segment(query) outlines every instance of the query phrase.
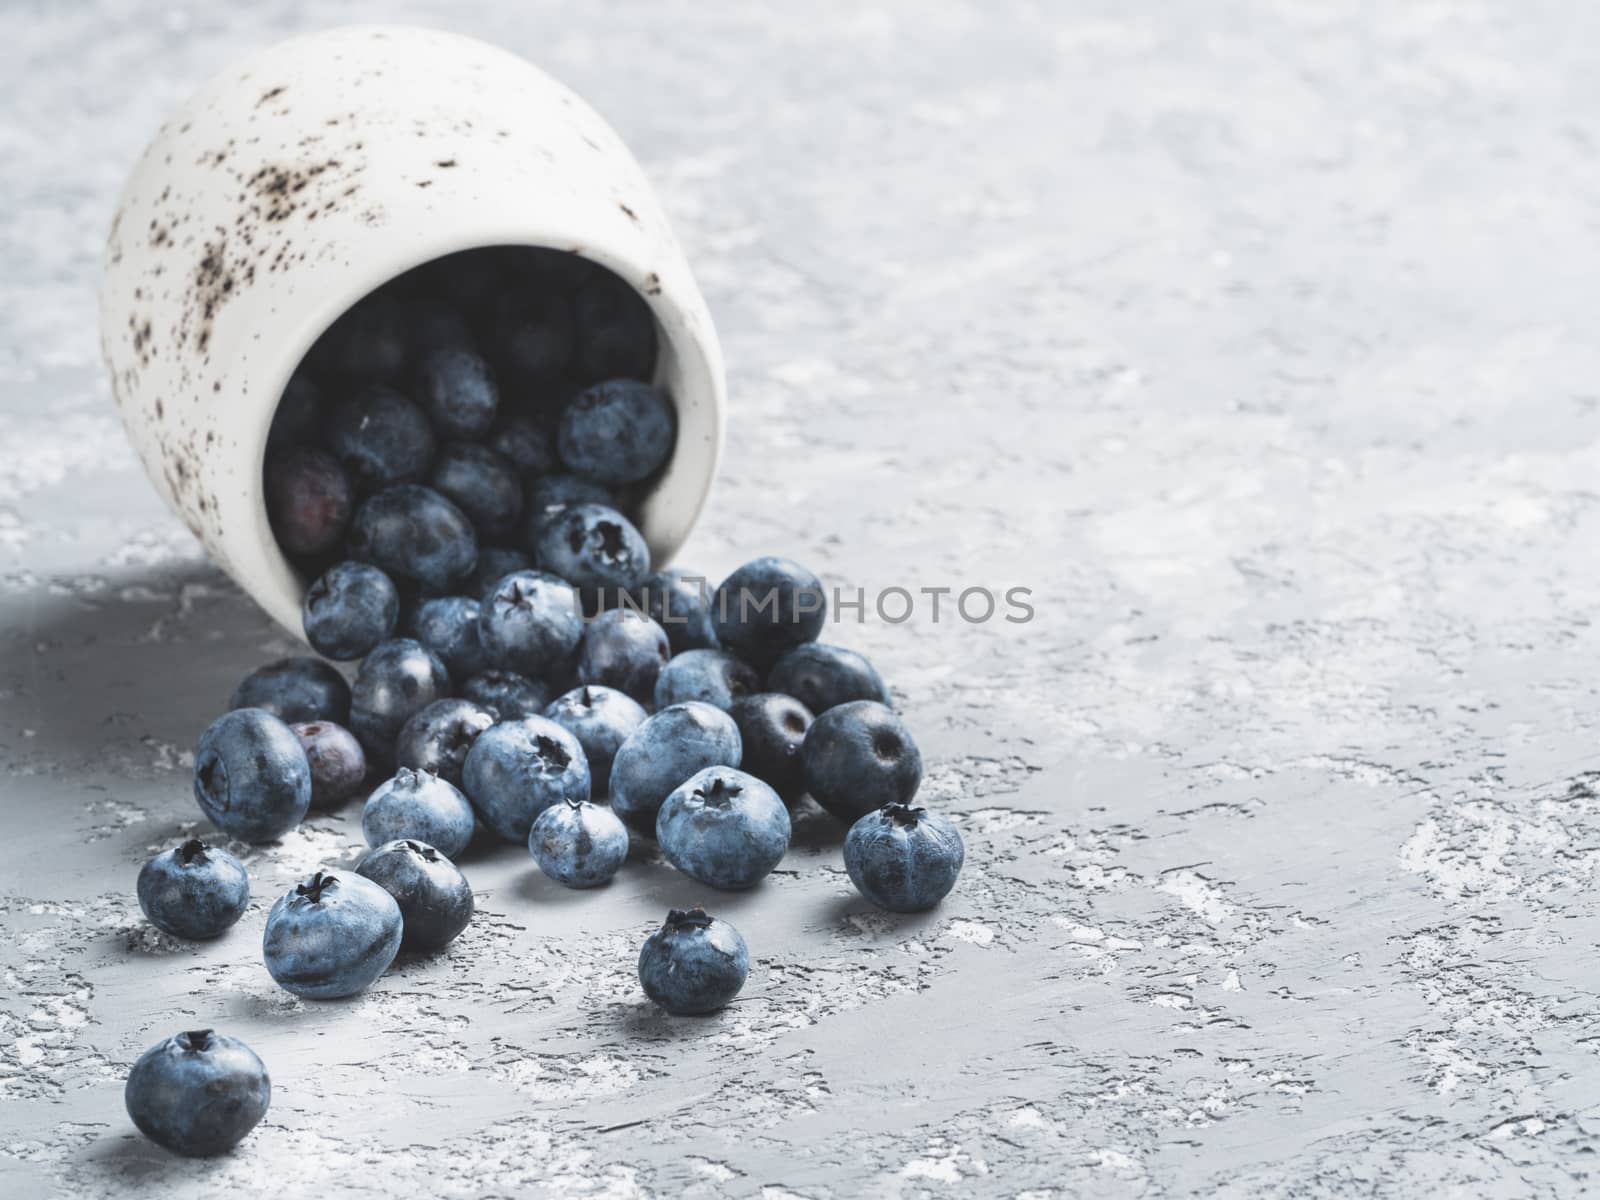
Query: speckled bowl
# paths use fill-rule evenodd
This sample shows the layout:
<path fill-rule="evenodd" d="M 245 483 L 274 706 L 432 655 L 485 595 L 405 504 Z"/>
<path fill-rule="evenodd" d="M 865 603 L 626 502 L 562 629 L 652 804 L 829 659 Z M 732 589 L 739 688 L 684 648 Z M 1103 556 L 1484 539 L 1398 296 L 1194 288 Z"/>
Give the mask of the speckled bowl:
<path fill-rule="evenodd" d="M 357 299 L 406 270 L 446 254 L 487 245 L 518 244 L 577 252 L 623 277 L 645 296 L 659 325 L 656 382 L 673 396 L 680 418 L 675 456 L 639 510 L 640 526 L 659 565 L 683 543 L 704 505 L 720 455 L 726 400 L 721 353 L 705 303 L 641 170 L 618 136 L 578 97 L 527 62 L 501 49 L 457 35 L 402 26 L 335 29 L 277 44 L 215 77 L 164 124 L 132 173 L 107 240 L 100 297 L 102 347 L 123 423 L 153 482 L 218 563 L 278 621 L 298 634 L 303 583 L 276 545 L 263 503 L 262 466 L 269 425 L 285 383 L 317 336 Z"/>

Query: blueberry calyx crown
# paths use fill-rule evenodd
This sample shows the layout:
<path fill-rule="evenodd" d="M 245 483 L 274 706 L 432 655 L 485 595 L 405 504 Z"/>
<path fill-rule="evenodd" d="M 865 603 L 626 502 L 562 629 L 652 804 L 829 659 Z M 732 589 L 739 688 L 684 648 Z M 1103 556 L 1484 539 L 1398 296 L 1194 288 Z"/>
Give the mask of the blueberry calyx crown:
<path fill-rule="evenodd" d="M 421 787 L 423 782 L 422 773 L 414 768 L 406 767 L 400 767 L 393 778 L 393 783 L 396 788 L 402 788 L 408 790 L 415 790 Z"/>
<path fill-rule="evenodd" d="M 568 753 L 555 739 L 544 735 L 538 735 L 535 740 L 534 753 L 542 762 L 542 767 L 546 770 L 557 772 L 565 771 L 570 761 Z"/>
<path fill-rule="evenodd" d="M 915 828 L 927 814 L 927 809 L 900 802 L 892 802 L 882 807 L 880 812 L 885 822 L 891 822 L 907 828 Z"/>
<path fill-rule="evenodd" d="M 179 863 L 186 866 L 206 859 L 206 846 L 199 838 L 190 838 L 177 848 L 175 853 Z"/>
<path fill-rule="evenodd" d="M 187 1031 L 177 1034 L 174 1040 L 181 1049 L 190 1052 L 203 1052 L 211 1048 L 213 1031 L 208 1028 L 199 1030 Z"/>
<path fill-rule="evenodd" d="M 432 846 L 414 839 L 406 839 L 404 843 L 408 850 L 425 861 L 432 862 L 440 861 L 442 855 Z"/>
<path fill-rule="evenodd" d="M 688 909 L 670 909 L 663 928 L 673 932 L 684 930 L 708 928 L 714 919 L 703 908 L 695 907 Z"/>
<path fill-rule="evenodd" d="M 594 703 L 590 689 L 588 685 L 584 685 L 581 690 L 581 703 L 586 708 L 592 708 Z"/>
<path fill-rule="evenodd" d="M 720 807 L 725 807 L 743 791 L 740 785 L 728 781 L 720 775 L 713 779 L 708 787 L 697 787 L 692 795 L 709 805 Z"/>
<path fill-rule="evenodd" d="M 584 806 L 588 802 L 576 796 L 567 796 L 564 801 L 567 807 L 575 811 L 581 810 Z"/>
<path fill-rule="evenodd" d="M 326 893 L 338 888 L 338 882 L 337 877 L 318 871 L 308 880 L 296 887 L 296 895 L 303 896 L 313 903 L 320 903 Z"/>
<path fill-rule="evenodd" d="M 615 522 L 602 520 L 595 524 L 594 531 L 598 538 L 597 552 L 606 562 L 619 562 L 625 557 L 625 548 L 622 527 Z M 574 530 L 572 548 L 575 553 L 581 548 L 582 537 L 581 532 Z"/>

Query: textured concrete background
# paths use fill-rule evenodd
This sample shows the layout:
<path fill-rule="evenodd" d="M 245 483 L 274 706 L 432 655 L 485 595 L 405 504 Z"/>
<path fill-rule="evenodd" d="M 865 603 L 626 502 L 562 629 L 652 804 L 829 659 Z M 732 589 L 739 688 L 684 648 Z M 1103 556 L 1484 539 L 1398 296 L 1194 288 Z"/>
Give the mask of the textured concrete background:
<path fill-rule="evenodd" d="M 523 3 L 159 5 L 12 1 L 0 57 L 0 805 L 0 1193 L 184 1197 L 248 1192 L 435 1195 L 1558 1196 L 1592 1187 L 1600 1141 L 1600 755 L 1597 750 L 1600 351 L 1589 328 L 1600 248 L 1600 27 L 1593 8 L 1559 3 L 883 4 Z M 848 586 L 1032 586 L 1039 616 L 1030 626 L 866 622 L 830 634 L 876 657 L 931 762 L 924 796 L 957 815 L 970 851 L 959 891 L 925 919 L 887 918 L 854 899 L 826 819 L 802 820 L 792 857 L 754 894 L 712 898 L 747 934 L 757 966 L 739 1004 L 712 1020 L 665 1020 L 644 1004 L 632 972 L 637 946 L 668 904 L 707 898 L 659 862 L 635 867 L 602 895 L 561 894 L 513 850 L 468 861 L 482 916 L 442 961 L 406 963 L 356 1002 L 305 1007 L 274 987 L 258 960 L 264 908 L 304 870 L 356 857 L 355 809 L 247 856 L 257 899 L 238 929 L 214 946 L 178 945 L 142 924 L 132 890 L 138 862 L 195 825 L 188 749 L 241 674 L 292 644 L 204 562 L 135 470 L 98 371 L 92 297 L 96 259 L 121 174 L 168 107 L 228 56 L 292 30 L 373 17 L 447 24 L 523 51 L 591 98 L 640 153 L 694 262 L 726 341 L 734 403 L 726 473 L 684 561 L 716 573 L 759 551 L 789 552 Z M 121 1108 L 122 1075 L 147 1043 L 202 1022 L 246 1038 L 273 1071 L 273 1111 L 239 1154 L 207 1165 L 172 1160 L 135 1135 Z"/>

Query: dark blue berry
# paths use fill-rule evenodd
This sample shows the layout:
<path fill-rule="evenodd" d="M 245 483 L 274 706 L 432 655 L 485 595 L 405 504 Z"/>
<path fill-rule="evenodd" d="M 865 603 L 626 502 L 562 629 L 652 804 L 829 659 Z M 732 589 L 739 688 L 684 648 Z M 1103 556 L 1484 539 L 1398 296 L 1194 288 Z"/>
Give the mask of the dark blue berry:
<path fill-rule="evenodd" d="M 648 577 L 641 586 L 642 605 L 666 632 L 674 655 L 688 650 L 719 648 L 711 620 L 713 592 L 704 576 L 689 569 L 667 568 Z"/>
<path fill-rule="evenodd" d="M 958 831 L 946 817 L 923 808 L 900 804 L 891 804 L 860 817 L 849 829 L 843 848 L 844 866 L 861 895 L 887 911 L 904 913 L 925 911 L 937 905 L 954 886 L 964 861 L 964 847 Z"/>
<path fill-rule="evenodd" d="M 427 599 L 418 604 L 407 622 L 408 633 L 439 656 L 453 680 L 463 680 L 487 668 L 489 660 L 480 640 L 479 622 L 480 606 L 478 600 L 470 596 L 460 595 Z"/>
<path fill-rule="evenodd" d="M 597 380 L 625 377 L 644 380 L 649 378 L 656 359 L 656 332 L 654 319 L 644 298 L 619 277 L 608 273 L 597 273 L 577 291 L 573 303 L 577 328 L 578 366 L 586 379 Z"/>
<path fill-rule="evenodd" d="M 699 700 L 726 710 L 740 697 L 750 695 L 760 690 L 760 677 L 754 669 L 733 654 L 719 649 L 688 650 L 675 656 L 661 668 L 654 688 L 654 704 L 659 708 L 691 700 Z"/>
<path fill-rule="evenodd" d="M 480 546 L 477 566 L 461 587 L 467 595 L 480 598 L 503 577 L 514 572 L 534 569 L 533 557 L 519 549 L 500 546 Z"/>
<path fill-rule="evenodd" d="M 571 475 L 555 474 L 540 476 L 530 483 L 526 492 L 524 538 L 528 546 L 537 552 L 538 541 L 547 522 L 578 504 L 597 504 L 617 508 L 618 500 L 614 493 L 602 484 Z"/>
<path fill-rule="evenodd" d="M 299 825 L 309 808 L 311 793 L 310 769 L 298 739 L 288 725 L 263 709 L 246 708 L 230 711 L 212 723 L 202 735 L 195 752 L 193 792 L 202 811 L 219 829 L 240 840 L 257 843 L 275 840 Z"/>
<path fill-rule="evenodd" d="M 573 317 L 567 301 L 562 297 L 536 289 L 513 286 L 503 293 L 495 305 L 490 324 L 490 339 L 498 364 L 516 380 L 543 380 L 560 376 L 567 368 L 573 357 Z"/>
<path fill-rule="evenodd" d="M 397 581 L 409 581 L 434 594 L 447 594 L 453 585 L 471 572 L 477 557 L 477 538 L 468 517 L 457 507 L 434 489 L 414 484 L 405 484 L 385 489 L 364 501 L 357 510 L 349 534 L 348 551 L 350 558 L 375 564 Z"/>
<path fill-rule="evenodd" d="M 826 619 L 826 595 L 818 577 L 800 564 L 783 558 L 769 556 L 753 560 L 738 568 L 719 586 L 713 600 L 713 627 L 720 644 L 759 668 L 769 667 L 791 647 L 817 639 Z"/>
<path fill-rule="evenodd" d="M 800 749 L 814 718 L 808 707 L 790 695 L 768 692 L 736 698 L 727 710 L 739 729 L 742 747 L 741 769 L 769 784 L 787 804 L 795 801 L 805 791 Z"/>
<path fill-rule="evenodd" d="M 656 819 L 656 838 L 664 855 L 675 867 L 697 881 L 726 891 L 753 887 L 781 861 L 790 841 L 791 824 L 787 809 L 775 791 L 760 779 L 730 767 L 716 766 L 703 769 L 675 788 L 662 804 Z"/>
<path fill-rule="evenodd" d="M 369 846 L 376 847 L 400 839 L 415 839 L 435 847 L 449 858 L 458 855 L 471 841 L 475 828 L 474 811 L 458 787 L 430 772 L 401 767 L 395 775 L 375 789 L 366 802 L 362 814 L 362 833 Z"/>
<path fill-rule="evenodd" d="M 349 477 L 334 455 L 317 447 L 298 446 L 268 456 L 264 478 L 266 508 L 275 539 L 286 553 L 299 556 L 319 556 L 335 549 L 345 536 L 354 507 L 354 491 Z"/>
<path fill-rule="evenodd" d="M 425 476 L 435 451 L 435 437 L 424 411 L 401 393 L 385 385 L 370 385 L 333 404 L 328 412 L 325 436 L 329 447 L 345 469 L 359 493 L 370 493 L 395 484 L 419 481 Z"/>
<path fill-rule="evenodd" d="M 309 586 L 303 601 L 303 627 L 308 642 L 319 654 L 342 662 L 363 657 L 394 632 L 399 616 L 399 595 L 391 578 L 379 568 L 368 563 L 345 561 L 331 566 Z"/>
<path fill-rule="evenodd" d="M 409 718 L 397 736 L 395 756 L 399 766 L 432 773 L 451 784 L 459 786 L 466 754 L 477 737 L 499 719 L 494 713 L 469 699 L 451 698 L 435 701 Z M 459 849 L 444 846 L 436 839 L 423 836 L 453 858 Z"/>
<path fill-rule="evenodd" d="M 548 701 L 549 689 L 544 683 L 510 671 L 491 669 L 470 678 L 459 689 L 461 697 L 479 705 L 495 715 L 498 721 L 517 720 L 527 716 L 540 715 Z"/>
<path fill-rule="evenodd" d="M 639 612 L 628 608 L 619 608 L 602 612 L 587 623 L 579 649 L 576 670 L 579 683 L 601 685 L 617 689 L 642 702 L 649 702 L 656 691 L 656 680 L 671 654 L 667 635 L 655 621 Z"/>
<path fill-rule="evenodd" d="M 887 689 L 878 673 L 864 656 L 843 647 L 808 641 L 788 651 L 773 665 L 766 683 L 770 690 L 794 696 L 817 714 L 855 700 L 870 700 L 887 705 L 889 698 Z"/>
<path fill-rule="evenodd" d="M 416 838 L 394 840 L 372 849 L 357 867 L 358 874 L 382 887 L 395 899 L 403 918 L 402 946 L 408 950 L 427 952 L 439 950 L 459 935 L 469 924 L 474 911 L 473 893 L 464 875 L 440 849 Z"/>
<path fill-rule="evenodd" d="M 591 775 L 581 746 L 565 729 L 544 717 L 534 716 L 495 725 L 478 737 L 467 756 L 463 772 L 463 788 L 485 823 L 505 840 L 525 844 L 534 819 L 549 806 L 570 799 L 589 799 Z"/>
<path fill-rule="evenodd" d="M 583 620 L 571 585 L 563 579 L 542 571 L 520 571 L 500 579 L 484 597 L 480 611 L 480 639 L 490 659 L 498 667 L 537 679 L 554 680 L 566 678 L 583 632 Z"/>
<path fill-rule="evenodd" d="M 922 776 L 922 757 L 906 726 L 892 710 L 874 701 L 856 701 L 835 707 L 819 715 L 806 734 L 801 755 L 805 788 L 822 807 L 842 821 L 853 822 L 867 813 L 892 803 L 908 803 L 914 796 Z"/>
<path fill-rule="evenodd" d="M 307 999 L 334 999 L 356 994 L 371 985 L 392 963 L 402 940 L 402 915 L 394 898 L 381 886 L 352 872 L 320 871 L 278 900 L 268 915 L 263 940 L 263 961 L 274 980 L 289 992 Z"/>
<path fill-rule="evenodd" d="M 157 855 L 146 862 L 137 878 L 137 898 L 146 917 L 159 929 L 175 937 L 196 940 L 216 938 L 238 921 L 249 902 L 249 877 L 239 859 L 221 849 L 207 848 L 199 839 L 190 839 L 180 846 Z"/>
<path fill-rule="evenodd" d="M 686 779 L 708 766 L 739 766 L 741 754 L 740 735 L 732 719 L 724 711 L 700 702 L 687 702 L 661 710 L 638 725 L 620 746 L 612 763 L 609 792 L 612 807 L 623 819 L 653 834 L 658 811 L 668 795 Z"/>
<path fill-rule="evenodd" d="M 549 474 L 554 468 L 556 461 L 551 435 L 544 427 L 527 415 L 519 414 L 504 418 L 490 435 L 487 445 L 510 462 L 519 473 L 524 476 Z"/>
<path fill-rule="evenodd" d="M 673 1015 L 698 1015 L 722 1008 L 739 993 L 749 974 L 748 946 L 736 928 L 724 921 L 710 917 L 700 908 L 670 911 L 664 925 L 647 939 L 639 957 L 638 972 L 642 987 L 651 1000 Z"/>
<path fill-rule="evenodd" d="M 349 715 L 351 696 L 349 685 L 337 669 L 321 658 L 302 656 L 278 660 L 252 671 L 235 689 L 228 705 L 230 709 L 261 708 L 289 723 L 323 720 L 344 723 Z"/>
<path fill-rule="evenodd" d="M 394 762 L 398 733 L 414 714 L 450 693 L 449 675 L 438 657 L 414 639 L 398 638 L 382 642 L 361 664 L 352 688 L 351 730 L 361 742 L 371 764 L 385 770 Z"/>
<path fill-rule="evenodd" d="M 516 532 L 522 512 L 523 488 L 515 468 L 508 460 L 486 446 L 457 442 L 444 445 L 436 457 L 429 480 L 432 487 L 466 514 L 482 538 L 499 538 Z"/>
<path fill-rule="evenodd" d="M 145 1136 L 173 1153 L 193 1157 L 209 1157 L 224 1154 L 244 1138 L 264 1116 L 270 1103 L 270 1080 L 261 1059 L 242 1042 L 206 1029 L 180 1033 L 152 1046 L 136 1062 L 125 1085 L 124 1100 L 130 1117 Z"/>
<path fill-rule="evenodd" d="M 628 833 L 622 821 L 610 808 L 582 800 L 570 799 L 545 809 L 535 820 L 529 835 L 529 850 L 541 870 L 552 879 L 570 888 L 592 888 L 609 882 L 625 860 L 629 849 Z"/>
<path fill-rule="evenodd" d="M 499 392 L 488 365 L 476 352 L 462 344 L 445 344 L 426 353 L 417 366 L 415 392 L 417 401 L 441 439 L 477 440 L 485 436 L 493 426 L 499 408 Z"/>
<path fill-rule="evenodd" d="M 592 386 L 577 395 L 561 413 L 557 446 L 563 464 L 576 475 L 610 484 L 627 484 L 643 480 L 663 466 L 671 456 L 676 436 L 676 412 L 667 395 L 646 383 L 625 379 L 615 379 Z"/>
<path fill-rule="evenodd" d="M 587 685 L 573 689 L 550 703 L 542 714 L 566 728 L 582 746 L 590 768 L 592 794 L 602 801 L 608 793 L 612 763 L 619 748 L 626 739 L 646 718 L 646 710 L 630 696 L 611 687 Z"/>
<path fill-rule="evenodd" d="M 311 775 L 311 808 L 318 810 L 330 810 L 342 804 L 362 788 L 367 776 L 367 766 L 365 754 L 358 740 L 345 726 L 327 721 L 290 724 L 305 753 Z"/>
<path fill-rule="evenodd" d="M 637 529 L 618 510 L 599 504 L 577 504 L 549 519 L 540 532 L 535 553 L 541 569 L 554 573 L 579 588 L 586 604 L 597 609 L 623 592 L 634 592 L 650 571 L 650 551 Z"/>

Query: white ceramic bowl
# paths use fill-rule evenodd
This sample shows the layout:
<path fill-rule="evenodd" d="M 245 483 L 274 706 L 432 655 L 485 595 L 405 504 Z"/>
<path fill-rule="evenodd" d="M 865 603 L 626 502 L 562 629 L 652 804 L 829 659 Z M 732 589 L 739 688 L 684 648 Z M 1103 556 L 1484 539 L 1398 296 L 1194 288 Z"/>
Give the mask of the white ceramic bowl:
<path fill-rule="evenodd" d="M 214 77 L 161 127 L 126 186 L 106 247 L 100 301 L 102 348 L 124 425 L 155 486 L 223 568 L 278 621 L 299 635 L 303 582 L 276 546 L 264 505 L 262 470 L 268 428 L 285 384 L 317 336 L 360 297 L 411 267 L 465 249 L 514 243 L 576 252 L 623 277 L 648 300 L 658 326 L 657 384 L 670 392 L 679 414 L 675 455 L 637 515 L 658 566 L 683 543 L 703 508 L 721 452 L 726 400 L 721 350 L 702 297 L 641 170 L 618 136 L 578 97 L 527 62 L 501 49 L 459 35 L 400 26 L 334 29 L 275 45 Z"/>

